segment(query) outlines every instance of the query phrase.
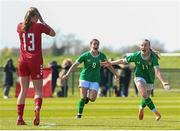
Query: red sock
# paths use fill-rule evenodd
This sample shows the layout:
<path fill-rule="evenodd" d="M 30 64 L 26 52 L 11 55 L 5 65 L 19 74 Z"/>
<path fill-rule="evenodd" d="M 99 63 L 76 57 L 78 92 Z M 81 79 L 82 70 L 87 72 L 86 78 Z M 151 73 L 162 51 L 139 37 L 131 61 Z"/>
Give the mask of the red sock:
<path fill-rule="evenodd" d="M 36 98 L 35 101 L 35 107 L 36 105 L 35 109 L 39 111 L 40 111 L 42 103 L 42 98 Z"/>
<path fill-rule="evenodd" d="M 17 110 L 18 116 L 18 120 L 23 120 L 23 118 L 24 108 L 25 104 L 20 104 L 18 105 L 17 106 Z"/>

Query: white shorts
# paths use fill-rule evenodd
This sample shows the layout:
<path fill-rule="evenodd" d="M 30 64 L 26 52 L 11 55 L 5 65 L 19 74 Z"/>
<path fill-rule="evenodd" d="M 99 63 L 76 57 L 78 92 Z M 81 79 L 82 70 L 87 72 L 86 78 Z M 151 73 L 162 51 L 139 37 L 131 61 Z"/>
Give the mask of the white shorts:
<path fill-rule="evenodd" d="M 98 93 L 99 87 L 99 83 L 97 82 L 91 82 L 84 80 L 79 80 L 79 87 L 81 87 L 89 89 L 96 90 Z"/>
<path fill-rule="evenodd" d="M 139 81 L 143 82 L 146 86 L 146 89 L 149 90 L 153 90 L 154 88 L 154 84 L 147 84 L 146 80 L 144 78 L 140 77 L 136 77 L 135 76 L 134 81 L 137 87 L 137 82 Z"/>

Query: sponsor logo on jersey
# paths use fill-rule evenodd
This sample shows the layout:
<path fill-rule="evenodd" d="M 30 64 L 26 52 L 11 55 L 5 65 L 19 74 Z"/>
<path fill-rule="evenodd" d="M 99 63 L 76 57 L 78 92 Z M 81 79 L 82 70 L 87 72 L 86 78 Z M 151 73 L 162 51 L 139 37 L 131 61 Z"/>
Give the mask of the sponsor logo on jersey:
<path fill-rule="evenodd" d="M 140 61 L 137 61 L 137 64 L 140 64 Z"/>
<path fill-rule="evenodd" d="M 152 64 L 150 60 L 148 63 L 148 65 L 150 65 L 151 67 Z"/>

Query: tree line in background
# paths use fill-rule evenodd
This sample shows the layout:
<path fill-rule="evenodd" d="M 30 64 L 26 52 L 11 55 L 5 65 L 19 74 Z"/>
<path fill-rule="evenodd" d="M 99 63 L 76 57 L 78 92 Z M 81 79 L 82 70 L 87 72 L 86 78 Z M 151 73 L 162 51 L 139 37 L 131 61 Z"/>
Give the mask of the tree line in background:
<path fill-rule="evenodd" d="M 83 44 L 83 41 L 77 38 L 75 34 L 67 34 L 67 35 L 60 33 L 56 33 L 58 34 L 56 38 L 53 40 L 52 45 L 48 48 L 43 49 L 43 55 L 50 55 L 54 56 L 65 55 L 78 55 L 85 51 L 89 50 L 89 44 Z M 134 45 L 130 46 L 126 46 L 122 47 L 119 49 L 115 51 L 113 51 L 107 47 L 102 47 L 101 49 L 104 51 L 121 54 L 123 54 L 136 51 L 139 50 L 138 44 L 134 43 Z M 0 57 L 13 56 L 18 56 L 19 52 L 19 50 L 18 48 L 14 48 L 8 49 L 10 48 L 3 48 L 5 49 L 1 49 L 0 53 Z M 164 47 L 164 44 L 158 40 L 154 39 L 151 39 L 151 46 L 156 50 L 162 53 L 163 53 L 167 52 Z M 180 52 L 180 51 L 173 51 L 176 52 Z M 115 43 L 118 44 L 120 43 Z M 59 35 L 60 34 L 62 35 Z"/>
<path fill-rule="evenodd" d="M 53 42 L 52 46 L 50 48 L 44 49 L 44 53 L 47 54 L 51 54 L 56 56 L 61 55 L 78 55 L 85 51 L 89 50 L 89 44 L 83 44 L 83 41 L 77 38 L 76 35 L 72 34 L 63 35 L 65 34 L 62 35 L 56 38 Z M 134 52 L 140 49 L 139 48 L 138 43 L 134 43 L 134 45 L 130 46 L 124 46 L 121 48 L 115 51 L 112 50 L 105 46 L 100 49 L 105 50 L 111 52 L 122 54 L 133 52 Z M 164 47 L 164 43 L 163 43 L 156 39 L 150 39 L 151 43 L 151 45 L 153 48 L 161 53 L 165 53 L 167 52 Z M 176 52 L 180 52 L 180 51 L 173 51 Z M 117 44 L 121 44 L 119 43 L 114 43 Z"/>

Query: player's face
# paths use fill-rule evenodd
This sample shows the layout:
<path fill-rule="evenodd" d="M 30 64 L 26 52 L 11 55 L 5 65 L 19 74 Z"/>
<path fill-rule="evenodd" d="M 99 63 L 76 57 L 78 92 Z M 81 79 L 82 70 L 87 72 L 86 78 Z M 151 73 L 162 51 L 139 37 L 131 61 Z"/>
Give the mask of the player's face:
<path fill-rule="evenodd" d="M 91 49 L 95 51 L 98 51 L 99 47 L 99 43 L 97 41 L 93 41 L 91 44 Z"/>
<path fill-rule="evenodd" d="M 144 41 L 141 45 L 140 43 L 140 50 L 143 55 L 148 55 L 150 52 L 150 44 L 148 42 Z"/>

